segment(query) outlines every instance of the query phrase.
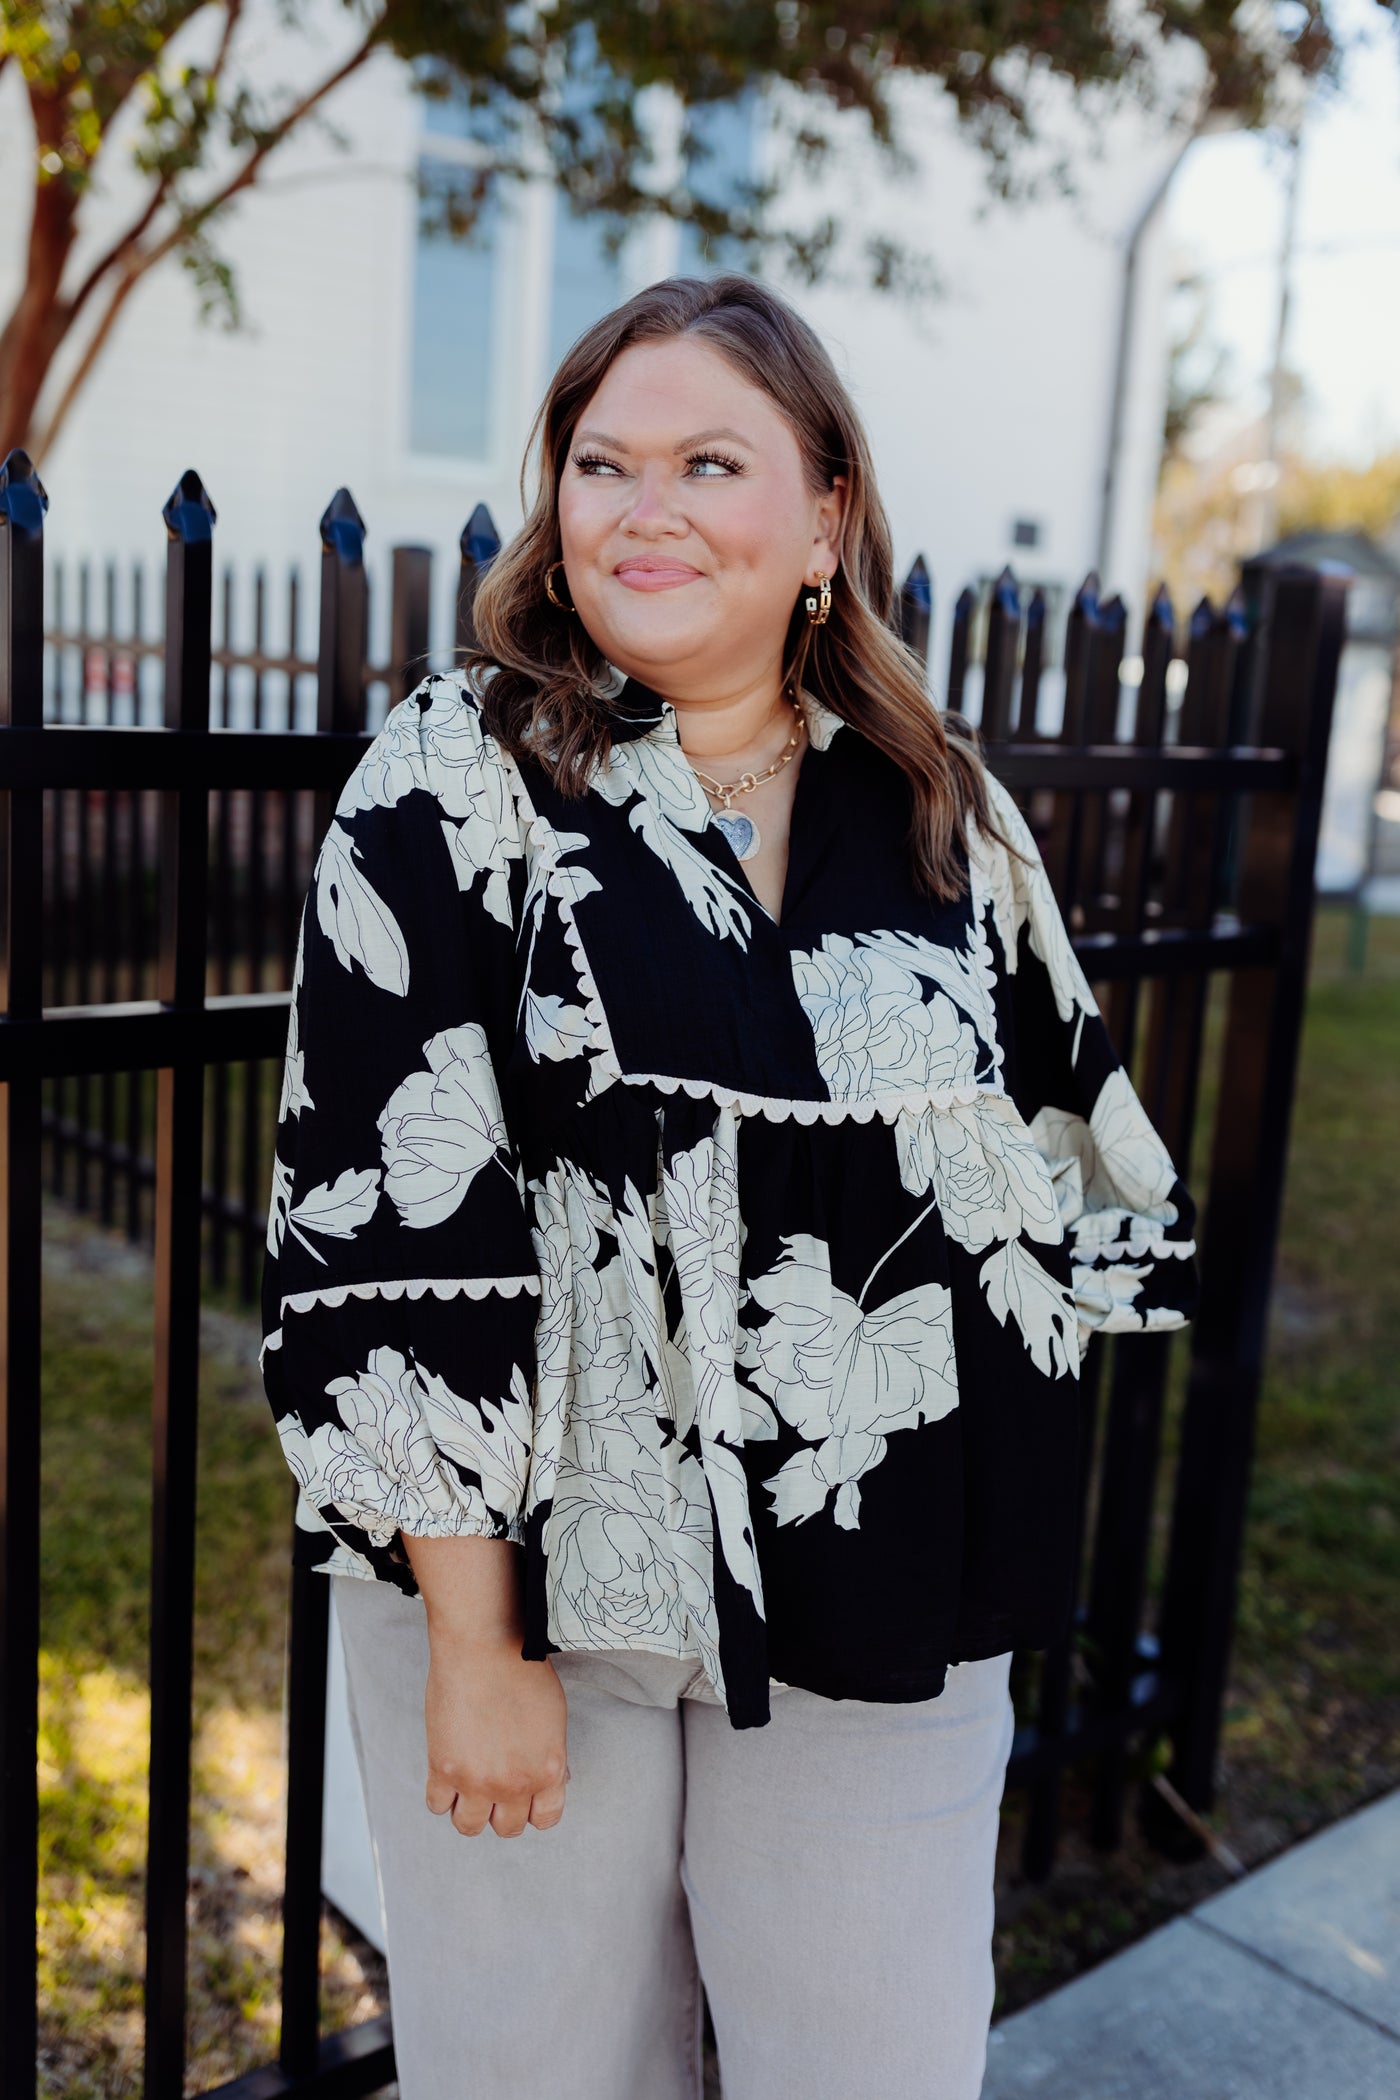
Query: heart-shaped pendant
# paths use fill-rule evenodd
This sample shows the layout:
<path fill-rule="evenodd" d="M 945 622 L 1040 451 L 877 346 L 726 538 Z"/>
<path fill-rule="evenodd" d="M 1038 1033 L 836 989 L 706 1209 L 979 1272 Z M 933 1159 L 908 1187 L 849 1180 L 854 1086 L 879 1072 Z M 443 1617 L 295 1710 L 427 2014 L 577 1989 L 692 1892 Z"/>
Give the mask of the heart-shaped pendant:
<path fill-rule="evenodd" d="M 759 850 L 761 839 L 758 828 L 750 816 L 732 810 L 713 812 L 713 821 L 721 831 L 738 860 L 742 862 L 752 858 Z"/>

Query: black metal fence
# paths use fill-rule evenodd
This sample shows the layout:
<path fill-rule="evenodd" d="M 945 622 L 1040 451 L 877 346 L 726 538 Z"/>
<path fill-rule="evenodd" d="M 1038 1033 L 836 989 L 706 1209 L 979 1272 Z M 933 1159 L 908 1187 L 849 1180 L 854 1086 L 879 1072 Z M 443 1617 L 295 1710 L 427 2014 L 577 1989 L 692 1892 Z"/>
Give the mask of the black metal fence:
<path fill-rule="evenodd" d="M 315 845 L 377 709 L 416 683 L 428 651 L 429 555 L 394 549 L 389 662 L 369 666 L 364 526 L 344 490 L 324 514 L 316 659 L 299 654 L 295 585 L 283 649 L 267 644 L 265 584 L 256 587 L 253 641 L 234 648 L 228 583 L 216 590 L 212 507 L 196 474 L 186 473 L 163 511 L 169 541 L 162 637 L 116 633 L 112 583 L 98 632 L 80 579 L 76 621 L 44 623 L 43 493 L 23 453 L 0 468 L 0 1361 L 3 1450 L 3 1909 L 0 1913 L 0 2076 L 13 2100 L 34 2092 L 38 1573 L 40 1216 L 44 1187 L 153 1243 L 156 1283 L 146 2094 L 176 2100 L 184 2085 L 195 1444 L 199 1297 L 209 1282 L 255 1295 L 296 924 Z M 1089 578 L 1069 610 L 1059 662 L 1047 662 L 1045 594 L 1023 603 L 1010 572 L 956 604 L 945 699 L 959 706 L 977 685 L 990 764 L 1024 804 L 1114 1035 L 1178 1164 L 1193 1153 L 1212 977 L 1229 979 L 1203 1198 L 1203 1286 L 1172 1479 L 1161 1477 L 1169 1340 L 1153 1334 L 1094 1344 L 1084 1367 L 1085 1461 L 1081 1480 L 1082 1598 L 1072 1632 L 1025 1676 L 1007 1784 L 1028 1793 L 1025 1870 L 1043 1876 L 1053 1863 L 1066 1770 L 1088 1762 L 1096 1842 L 1118 1843 L 1138 1743 L 1165 1733 L 1175 1789 L 1198 1811 L 1210 1807 L 1306 975 L 1317 829 L 1345 600 L 1335 577 L 1258 568 L 1227 608 L 1198 607 L 1178 657 L 1171 605 L 1160 595 L 1147 614 L 1139 657 L 1125 662 L 1127 612 Z M 328 1586 L 309 1574 L 292 1578 L 282 2025 L 278 2062 L 222 2088 L 223 2100 L 367 2095 L 393 2075 L 387 2021 L 322 2038 L 317 1996 Z M 475 584 L 497 541 L 481 508 L 464 530 L 455 640 L 468 638 Z M 927 655 L 932 591 L 922 560 L 905 579 L 898 614 L 907 641 Z M 1146 1629 L 1153 1514 L 1169 1498 L 1172 1524 L 1155 1631 Z M 1138 1810 L 1159 1843 L 1182 1833 L 1145 1786 Z M 143 688 L 161 665 L 158 720 Z"/>

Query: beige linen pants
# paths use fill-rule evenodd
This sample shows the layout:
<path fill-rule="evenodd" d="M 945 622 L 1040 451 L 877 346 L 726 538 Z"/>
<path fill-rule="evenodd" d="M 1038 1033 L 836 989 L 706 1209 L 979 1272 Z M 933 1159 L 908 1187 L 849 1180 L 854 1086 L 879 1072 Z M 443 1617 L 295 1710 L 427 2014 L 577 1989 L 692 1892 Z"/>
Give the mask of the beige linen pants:
<path fill-rule="evenodd" d="M 711 2007 L 726 2100 L 978 2100 L 993 1998 L 993 1873 L 999 1809 L 1013 1728 L 1008 1655 L 954 1666 L 938 1699 L 902 1706 L 830 1700 L 796 1689 L 775 1690 L 769 1726 L 736 1732 L 692 1662 L 628 1651 L 554 1657 L 567 1693 L 570 1782 L 564 1819 L 553 1831 L 465 1838 L 425 1807 L 424 1693 L 429 1654 L 423 1605 L 380 1583 L 334 1577 L 352 1716 L 386 1913 L 390 1988 L 402 2100 L 700 2100 L 702 1980 Z"/>

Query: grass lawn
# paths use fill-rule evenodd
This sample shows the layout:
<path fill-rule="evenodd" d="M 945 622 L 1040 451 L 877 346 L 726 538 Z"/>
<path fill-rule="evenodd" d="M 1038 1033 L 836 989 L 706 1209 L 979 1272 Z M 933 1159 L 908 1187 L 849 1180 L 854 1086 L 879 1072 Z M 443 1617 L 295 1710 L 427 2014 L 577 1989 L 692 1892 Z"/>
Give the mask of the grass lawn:
<path fill-rule="evenodd" d="M 152 1302 L 148 1261 L 55 1207 L 46 1221 L 45 1272 L 43 1621 L 41 1679 L 41 2091 L 60 2100 L 101 2100 L 140 2093 L 142 1924 L 149 1702 L 146 1678 Z M 257 1325 L 246 1317 L 206 1308 L 201 1396 L 190 1966 L 190 2091 L 202 2091 L 275 2054 L 278 2027 L 279 1909 L 283 1833 L 282 1706 L 290 1487 L 256 1370 Z M 327 1922 L 323 1929 L 323 2006 L 328 2025 L 349 2025 L 383 2006 L 383 1968 L 371 1950 Z"/>
<path fill-rule="evenodd" d="M 1400 921 L 1374 922 L 1364 977 L 1345 969 L 1346 919 L 1328 912 L 1318 920 L 1234 1644 L 1212 1829 L 1248 1867 L 1400 1783 L 1400 1288 Z M 1021 1800 L 1007 1795 L 998 1876 L 997 2017 L 1038 1997 L 1230 1880 L 1214 1858 L 1173 1866 L 1142 1842 L 1129 1817 L 1124 1848 L 1105 1857 L 1087 1843 L 1087 1795 L 1071 1787 L 1062 1856 L 1045 1884 L 1020 1879 Z M 1173 1410 L 1165 1443 L 1168 1478 L 1177 1436 Z M 1167 1510 L 1159 1511 L 1156 1574 L 1160 1574 Z M 1203 1194 L 1203 1165 L 1192 1178 Z"/>
<path fill-rule="evenodd" d="M 1262 1411 L 1214 1829 L 1248 1865 L 1400 1782 L 1400 1253 L 1400 922 L 1376 925 L 1364 978 L 1346 975 L 1342 922 L 1320 923 L 1294 1135 L 1270 1363 Z M 42 1943 L 43 2092 L 67 2100 L 109 2100 L 139 2093 L 141 1920 L 148 1706 L 145 1682 L 151 1303 L 148 1263 L 115 1240 L 55 1209 L 46 1234 Z M 191 1896 L 191 2091 L 204 2091 L 271 2054 L 276 2038 L 281 1815 L 280 1748 L 288 1486 L 255 1367 L 256 1323 L 221 1304 L 204 1313 L 196 1701 L 196 1799 Z M 1087 1843 L 1087 1801 L 1071 1786 L 1061 1858 L 1047 1883 L 1020 1881 L 1021 1799 L 1007 1795 L 998 1881 L 998 2015 L 1030 2001 L 1226 1881 L 1218 1863 L 1167 1864 L 1135 1834 L 1107 1858 Z M 324 2011 L 334 2026 L 365 2018 L 381 2004 L 382 1970 L 368 1949 L 328 1921 L 324 1935 Z"/>

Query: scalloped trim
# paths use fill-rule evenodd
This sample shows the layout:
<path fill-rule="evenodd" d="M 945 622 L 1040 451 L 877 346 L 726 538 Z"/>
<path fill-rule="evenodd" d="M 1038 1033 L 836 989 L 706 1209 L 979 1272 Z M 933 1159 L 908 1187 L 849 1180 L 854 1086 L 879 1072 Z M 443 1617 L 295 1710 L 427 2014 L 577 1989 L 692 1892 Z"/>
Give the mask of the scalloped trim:
<path fill-rule="evenodd" d="M 1068 1228 L 1067 1236 L 1076 1268 L 1085 1273 L 1093 1273 L 1101 1261 L 1143 1260 L 1193 1259 L 1198 1251 L 1196 1240 L 1169 1239 L 1163 1236 L 1149 1240 L 1145 1246 L 1128 1238 L 1082 1249 L 1075 1238 L 1077 1221 Z"/>
<path fill-rule="evenodd" d="M 968 853 L 974 957 L 983 988 L 985 1023 L 984 1034 L 991 1048 L 996 1078 L 996 1091 L 1004 1091 L 1004 1050 L 997 1027 L 995 991 L 997 978 L 986 922 L 992 903 L 986 870 L 981 861 L 980 836 Z"/>
<path fill-rule="evenodd" d="M 943 1110 L 1006 1097 L 1002 1089 L 978 1083 L 947 1089 L 915 1089 L 871 1095 L 820 1100 L 762 1096 L 728 1087 L 720 1083 L 668 1075 L 617 1071 L 613 1076 L 624 1086 L 652 1087 L 666 1094 L 684 1093 L 693 1099 L 711 1099 L 719 1106 L 736 1108 L 741 1115 L 764 1117 L 773 1122 L 793 1120 L 807 1126 L 820 1122 L 833 1125 L 848 1121 L 868 1123 L 878 1116 L 891 1123 L 907 1112 L 922 1113 L 925 1109 Z"/>
<path fill-rule="evenodd" d="M 389 1279 L 348 1284 L 286 1295 L 280 1301 L 281 1312 L 304 1312 L 319 1304 L 338 1308 L 351 1296 L 364 1300 L 376 1299 L 397 1300 L 405 1296 L 415 1301 L 430 1292 L 441 1301 L 460 1295 L 479 1301 L 493 1294 L 514 1297 L 520 1294 L 540 1295 L 539 1275 L 523 1276 L 456 1279 L 449 1278 Z"/>

